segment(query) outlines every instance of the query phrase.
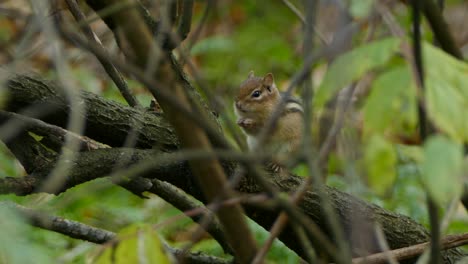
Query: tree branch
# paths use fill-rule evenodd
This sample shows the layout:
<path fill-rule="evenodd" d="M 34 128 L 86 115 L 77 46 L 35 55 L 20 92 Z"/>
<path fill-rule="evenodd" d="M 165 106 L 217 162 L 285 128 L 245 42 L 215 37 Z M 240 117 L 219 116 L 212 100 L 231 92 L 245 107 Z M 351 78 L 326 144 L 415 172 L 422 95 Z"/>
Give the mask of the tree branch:
<path fill-rule="evenodd" d="M 217 219 L 215 219 L 210 211 L 206 208 L 194 202 L 193 198 L 189 198 L 188 195 L 181 190 L 166 182 L 156 179 L 152 179 L 153 186 L 149 191 L 154 193 L 183 212 L 198 209 L 203 211 L 203 213 L 192 216 L 193 215 L 186 215 L 193 219 L 192 220 L 201 224 L 203 229 L 205 230 L 218 242 L 225 252 L 232 253 L 232 250 L 230 246 L 226 241 L 226 237 L 221 228 L 221 226 Z M 204 220 L 203 216 L 208 217 L 208 221 L 202 221 Z"/>
<path fill-rule="evenodd" d="M 63 234 L 72 238 L 88 241 L 94 243 L 101 244 L 109 241 L 116 237 L 115 233 L 90 226 L 74 221 L 55 216 L 52 216 L 42 212 L 11 203 L 0 202 L 0 206 L 8 207 L 12 209 L 30 222 L 31 225 L 44 229 Z"/>
<path fill-rule="evenodd" d="M 426 242 L 415 245 L 386 252 L 379 253 L 364 257 L 352 259 L 354 264 L 364 263 L 369 264 L 382 264 L 387 263 L 388 259 L 388 254 L 392 255 L 396 260 L 401 261 L 413 258 L 419 256 L 430 246 L 430 242 Z M 468 232 L 460 235 L 450 235 L 442 238 L 440 242 L 440 246 L 442 250 L 446 250 L 452 248 L 463 246 L 468 244 Z"/>
<path fill-rule="evenodd" d="M 1 110 L 0 111 L 0 123 L 2 126 L 0 130 L 0 137 L 5 143 L 16 136 L 15 134 L 19 131 L 25 130 L 33 132 L 35 134 L 48 138 L 48 146 L 58 150 L 63 144 L 67 136 L 74 138 L 79 141 L 81 145 L 80 150 L 90 150 L 102 148 L 109 148 L 109 146 L 93 140 L 87 137 L 78 135 L 60 127 L 46 123 L 41 120 L 18 114 Z"/>
<path fill-rule="evenodd" d="M 83 91 L 80 93 L 82 102 L 86 105 L 86 127 L 84 135 L 113 147 L 118 147 L 123 145 L 128 135 L 134 128 L 136 124 L 141 124 L 141 128 L 138 132 L 138 137 L 135 144 L 136 148 L 150 148 L 155 146 L 164 151 L 170 151 L 178 148 L 179 144 L 172 128 L 162 115 L 159 113 L 134 109 L 130 107 L 124 107 L 119 103 L 109 100 L 104 99 L 92 93 Z M 4 109 L 11 112 L 22 113 L 27 116 L 40 119 L 50 124 L 62 127 L 66 127 L 69 113 L 70 112 L 69 105 L 64 94 L 63 88 L 56 83 L 44 80 L 38 77 L 23 75 L 15 75 L 7 80 L 5 87 L 8 89 L 9 97 Z M 26 111 L 30 108 L 33 108 L 37 111 Z"/>
<path fill-rule="evenodd" d="M 139 103 L 130 91 L 130 90 L 122 74 L 110 61 L 106 60 L 101 57 L 96 57 L 102 66 L 111 79 L 112 79 L 122 95 L 129 105 L 133 107 L 142 107 Z M 83 32 L 86 36 L 88 40 L 99 46 L 104 49 L 98 40 L 98 37 L 94 33 L 89 25 L 85 23 L 86 18 L 80 9 L 76 0 L 66 0 L 69 9 L 72 14 L 77 22 L 80 23 Z"/>
<path fill-rule="evenodd" d="M 381 226 L 391 249 L 401 248 L 430 240 L 427 231 L 420 225 L 408 217 L 393 213 L 332 188 L 325 186 L 325 191 L 329 197 L 343 227 L 347 239 L 351 239 L 351 234 L 353 230 L 353 219 L 356 215 L 363 216 L 363 221 L 371 223 L 378 222 Z M 132 113 L 132 118 L 139 120 L 145 117 L 155 122 L 159 122 L 159 126 L 149 123 L 145 123 L 142 129 L 146 135 L 151 135 L 171 131 L 167 122 L 162 122 L 160 116 L 111 102 L 97 96 L 92 96 L 93 100 L 88 100 L 84 95 L 85 101 L 94 110 L 87 113 L 87 120 L 93 124 L 94 128 L 87 131 L 89 138 L 105 138 L 107 142 L 119 142 L 125 136 L 125 132 L 112 134 L 112 130 L 122 130 L 121 117 L 115 117 L 115 120 L 109 120 L 106 115 L 101 115 L 109 106 L 115 113 Z M 103 177 L 114 169 L 113 164 L 117 163 L 123 150 L 124 149 L 102 149 L 79 153 L 75 162 L 79 167 L 73 167 L 69 175 L 71 179 L 66 181 L 68 187 L 98 177 Z M 203 195 L 192 175 L 187 163 L 180 158 L 176 161 L 172 158 L 168 158 L 172 162 L 160 163 L 160 168 L 153 168 L 144 174 L 126 172 L 132 177 L 141 176 L 166 181 L 192 195 L 197 199 L 204 201 Z M 18 103 L 17 107 L 32 104 L 26 99 L 30 98 L 35 102 L 41 102 L 39 94 L 45 94 L 44 98 L 53 98 L 56 93 L 49 90 L 57 89 L 56 85 L 36 78 L 23 76 L 14 76 L 15 82 L 9 82 L 9 87 L 23 87 L 15 92 L 10 93 L 10 103 L 6 104 L 8 109 L 13 101 Z M 169 157 L 174 154 L 164 154 L 168 146 L 176 146 L 173 140 L 175 136 L 171 134 L 167 137 L 156 138 L 159 142 L 155 145 L 163 151 L 151 150 L 131 149 L 132 153 L 129 164 L 140 167 L 142 161 L 152 159 L 153 164 L 157 160 L 164 160 L 163 156 Z M 304 213 L 324 231 L 328 234 L 327 219 L 321 211 L 320 200 L 316 192 L 310 190 L 305 193 L 303 201 L 299 205 Z M 0 191 L 26 195 L 35 191 L 40 183 L 40 179 L 30 176 L 19 178 L 5 178 L 0 180 Z M 278 215 L 280 210 L 271 210 L 250 204 L 245 204 L 247 215 L 266 229 L 269 229 Z M 303 179 L 292 175 L 284 179 L 271 174 L 271 179 L 280 192 L 292 193 L 303 183 Z M 289 226 L 280 235 L 281 240 L 290 248 L 303 257 L 302 249 Z M 246 193 L 255 193 L 262 192 L 261 188 L 246 179 L 242 179 L 237 190 Z M 445 260 L 454 260 L 460 258 L 460 252 L 454 249 L 443 253 Z M 66 102 L 53 114 L 59 116 L 65 116 L 67 111 Z M 378 252 L 379 248 L 367 248 L 368 252 Z M 358 249 L 352 242 L 352 249 L 355 255 Z M 234 175 L 236 171 L 228 170 L 230 176 Z M 373 246 L 377 243 L 368 243 Z M 24 144 L 23 141 L 16 144 Z M 56 118 L 51 120 L 57 122 Z"/>
<path fill-rule="evenodd" d="M 437 41 L 441 47 L 444 51 L 458 59 L 463 60 L 463 56 L 461 51 L 457 46 L 454 39 L 451 34 L 450 30 L 442 15 L 442 13 L 440 9 L 434 1 L 422 1 L 423 11 L 431 27 Z"/>
<path fill-rule="evenodd" d="M 118 236 L 114 233 L 103 229 L 97 228 L 75 221 L 51 215 L 35 210 L 11 203 L 0 202 L 0 206 L 8 207 L 18 213 L 27 220 L 34 226 L 47 230 L 53 231 L 67 236 L 73 238 L 87 241 L 98 244 L 103 244 L 109 242 Z M 232 262 L 200 253 L 190 253 L 188 254 L 179 249 L 170 247 L 165 243 L 165 248 L 172 254 L 177 257 L 183 257 L 187 263 L 192 263 L 227 264 Z"/>

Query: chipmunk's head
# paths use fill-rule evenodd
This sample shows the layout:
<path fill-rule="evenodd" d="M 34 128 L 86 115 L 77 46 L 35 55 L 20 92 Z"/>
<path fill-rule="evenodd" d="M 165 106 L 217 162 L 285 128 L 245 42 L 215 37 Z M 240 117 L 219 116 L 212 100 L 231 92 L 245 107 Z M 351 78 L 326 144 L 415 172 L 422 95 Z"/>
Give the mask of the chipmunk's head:
<path fill-rule="evenodd" d="M 235 98 L 235 106 L 236 112 L 240 115 L 248 115 L 249 113 L 253 113 L 266 112 L 271 110 L 280 99 L 280 95 L 278 90 L 274 82 L 274 78 L 272 73 L 268 73 L 263 77 L 255 77 L 252 70 L 245 81 L 241 83 L 238 94 Z"/>

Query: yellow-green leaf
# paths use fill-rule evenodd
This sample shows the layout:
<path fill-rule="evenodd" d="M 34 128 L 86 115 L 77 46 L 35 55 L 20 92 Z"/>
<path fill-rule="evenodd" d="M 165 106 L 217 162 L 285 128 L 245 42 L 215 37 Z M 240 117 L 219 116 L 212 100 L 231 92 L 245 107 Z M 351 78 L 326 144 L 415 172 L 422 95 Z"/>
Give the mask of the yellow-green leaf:
<path fill-rule="evenodd" d="M 152 263 L 169 264 L 170 262 L 156 231 L 149 225 L 134 225 L 119 231 L 118 242 L 114 246 L 104 245 L 104 250 L 95 263 L 98 264 L 116 264 L 139 263 Z"/>
<path fill-rule="evenodd" d="M 332 64 L 327 72 L 323 81 L 316 93 L 314 105 L 320 109 L 330 98 L 330 97 L 340 89 L 359 79 L 364 74 L 370 70 L 380 67 L 386 64 L 399 48 L 401 40 L 397 38 L 388 38 L 362 45 L 341 56 Z"/>
<path fill-rule="evenodd" d="M 419 146 L 397 145 L 397 150 L 399 155 L 403 162 L 412 162 L 417 164 L 421 163 L 424 157 L 424 156 L 423 150 L 421 146 Z"/>
<path fill-rule="evenodd" d="M 400 132 L 411 132 L 416 128 L 417 122 L 417 116 L 416 93 L 412 78 L 409 70 L 407 66 L 403 65 L 392 69 L 382 74 L 373 82 L 370 95 L 367 99 L 363 108 L 364 114 L 364 127 L 366 132 L 370 131 L 382 133 L 389 130 Z"/>
<path fill-rule="evenodd" d="M 463 149 L 461 144 L 455 142 L 444 136 L 437 135 L 431 137 L 425 142 L 424 149 L 424 158 L 422 164 L 422 180 L 432 198 L 442 206 L 461 193 L 463 184 L 462 178 L 463 164 Z"/>
<path fill-rule="evenodd" d="M 384 194 L 387 189 L 394 183 L 396 176 L 396 168 L 397 156 L 393 145 L 382 137 L 374 134 L 367 143 L 366 146 L 364 159 L 368 178 L 368 182 L 371 188 L 378 194 Z"/>
<path fill-rule="evenodd" d="M 442 131 L 452 138 L 460 142 L 468 142 L 468 64 L 457 60 L 432 45 L 425 43 L 424 48 L 424 54 L 426 82 L 426 103 L 428 115 L 433 123 Z"/>
<path fill-rule="evenodd" d="M 360 19 L 368 17 L 373 8 L 374 2 L 373 0 L 351 0 L 350 3 L 350 12 L 354 18 L 356 18 Z"/>

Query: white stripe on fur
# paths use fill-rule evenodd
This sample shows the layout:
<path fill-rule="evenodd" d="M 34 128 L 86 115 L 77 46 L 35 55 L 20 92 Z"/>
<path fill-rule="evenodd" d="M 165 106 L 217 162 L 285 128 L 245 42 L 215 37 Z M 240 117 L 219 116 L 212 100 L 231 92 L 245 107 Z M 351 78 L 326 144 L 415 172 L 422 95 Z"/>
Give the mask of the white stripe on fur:
<path fill-rule="evenodd" d="M 296 102 L 288 102 L 286 105 L 285 110 L 287 111 L 291 111 L 295 112 L 293 111 L 303 112 L 303 108 L 302 105 Z"/>

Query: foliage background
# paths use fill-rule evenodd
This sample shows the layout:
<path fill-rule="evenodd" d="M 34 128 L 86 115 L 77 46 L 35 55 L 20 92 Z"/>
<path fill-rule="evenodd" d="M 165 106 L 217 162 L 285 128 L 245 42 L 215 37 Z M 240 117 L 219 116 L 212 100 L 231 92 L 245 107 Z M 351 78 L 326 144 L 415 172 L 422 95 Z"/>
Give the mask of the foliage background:
<path fill-rule="evenodd" d="M 259 76 L 272 71 L 280 88 L 286 87 L 292 74 L 302 66 L 302 26 L 296 15 L 281 1 L 242 1 L 225 0 L 217 2 L 204 24 L 196 42 L 191 35 L 184 44 L 191 56 L 191 62 L 195 65 L 204 86 L 214 97 L 206 97 L 218 112 L 223 113 L 224 122 L 232 122 L 235 118 L 231 108 L 234 91 L 250 70 L 254 70 Z M 367 131 L 367 123 L 349 124 L 343 129 L 342 144 L 349 144 L 349 139 L 364 143 L 364 148 L 356 149 L 364 159 L 353 160 L 338 151 L 334 152 L 328 165 L 330 174 L 327 178 L 328 184 L 389 209 L 409 216 L 419 222 L 428 225 L 425 203 L 425 192 L 419 176 L 419 167 L 402 145 L 415 138 L 414 106 L 405 105 L 405 112 L 397 107 L 392 113 L 402 113 L 401 126 L 392 131 L 386 128 L 379 134 Z M 190 241 L 190 233 L 195 228 L 191 221 L 182 217 L 179 211 L 155 196 L 148 199 L 142 199 L 101 179 L 74 188 L 58 196 L 37 194 L 21 197 L 2 195 L 1 201 L 14 201 L 26 206 L 34 206 L 64 217 L 116 232 L 122 228 L 133 223 L 143 222 L 157 224 L 160 233 L 169 243 L 180 246 Z M 68 238 L 58 234 L 31 227 L 25 224 L 18 218 L 2 217 L 0 221 L 0 254 L 14 263 L 24 263 L 33 258 L 39 263 L 57 262 L 68 263 L 83 263 L 95 246 L 89 243 Z M 71 47 L 67 47 L 67 54 L 73 61 L 72 70 L 75 78 L 83 88 L 120 102 L 125 103 L 94 58 Z M 15 59 L 15 68 L 21 67 L 54 77 L 49 52 L 40 36 L 35 36 L 36 42 L 22 48 L 23 55 Z M 468 4 L 461 0 L 446 1 L 446 15 L 459 44 L 465 51 L 465 59 L 468 48 L 468 30 L 465 26 L 468 20 Z M 4 48 L 0 53 L 0 62 L 7 60 L 9 54 L 15 54 L 15 38 L 24 25 L 23 21 L 6 17 L 0 13 L 0 46 Z M 322 6 L 318 13 L 317 31 L 321 32 L 326 42 L 333 38 L 338 20 L 336 10 L 328 6 Z M 0 177 L 25 175 L 23 169 L 4 146 L 0 144 Z M 389 35 L 384 26 L 380 24 L 375 28 L 364 26 L 352 39 L 351 48 L 357 48 L 364 44 L 372 33 L 376 39 Z M 281 259 L 281 263 L 297 263 L 297 256 L 277 241 L 269 255 L 269 260 L 274 263 Z M 349 10 L 355 22 L 365 18 L 370 14 L 372 1 L 349 1 Z M 468 232 L 468 216 L 460 209 L 448 227 L 446 234 Z M 207 237 L 193 248 L 222 256 L 222 251 L 213 240 Z M 96 21 L 93 26 L 110 50 L 116 50 L 116 45 L 102 23 Z M 410 15 L 406 9 L 397 5 L 393 10 L 399 22 L 408 32 L 410 27 Z M 129 82 L 142 104 L 149 105 L 151 97 L 138 82 Z M 321 83 L 327 70 L 324 60 L 316 64 L 313 73 L 315 86 Z M 205 6 L 204 1 L 196 1 L 192 32 L 202 19 Z M 20 1 L 3 1 L 0 6 L 28 10 L 27 3 Z M 387 72 L 396 69 L 402 62 L 394 58 L 379 70 Z M 266 232 L 252 222 L 258 240 L 266 239 Z M 367 107 L 364 101 L 355 111 L 360 121 Z M 425 40 L 432 43 L 430 31 L 424 24 Z M 385 177 L 372 178 L 374 169 L 379 172 L 386 171 Z M 343 62 L 341 72 L 359 65 L 348 65 Z M 299 166 L 295 172 L 307 176 L 307 171 Z M 382 86 L 396 85 L 391 81 L 380 80 Z M 15 244 L 3 240 L 9 237 L 19 238 Z M 316 36 L 314 46 L 324 45 Z M 403 78 L 402 72 L 395 72 L 396 79 Z M 300 6 L 299 1 L 291 1 L 295 6 Z M 375 135 L 369 140 L 364 140 L 369 135 Z M 0 215 L 13 215 L 10 211 Z M 359 59 L 352 62 L 359 64 Z"/>

